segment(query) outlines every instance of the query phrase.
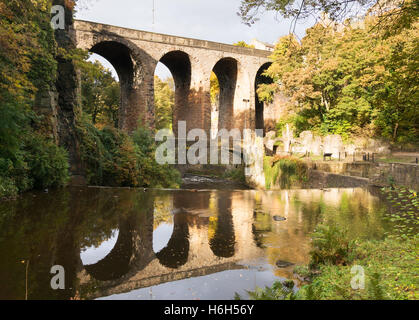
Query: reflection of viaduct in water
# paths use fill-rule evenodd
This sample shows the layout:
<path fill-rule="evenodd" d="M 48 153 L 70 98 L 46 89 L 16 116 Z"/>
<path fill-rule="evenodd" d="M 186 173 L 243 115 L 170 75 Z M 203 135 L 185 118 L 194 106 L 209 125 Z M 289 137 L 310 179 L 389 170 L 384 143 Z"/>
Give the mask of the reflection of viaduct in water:
<path fill-rule="evenodd" d="M 95 292 L 88 292 L 88 298 L 92 298 L 125 292 L 167 282 L 205 275 L 226 270 L 242 268 L 236 262 L 259 257 L 263 255 L 263 250 L 255 245 L 252 237 L 253 199 L 250 193 L 240 193 L 218 192 L 216 199 L 217 212 L 211 210 L 211 192 L 174 193 L 174 205 L 176 212 L 173 219 L 174 227 L 172 235 L 165 248 L 156 253 L 153 250 L 153 209 L 152 200 L 145 208 L 141 223 L 134 218 L 136 215 L 121 220 L 118 239 L 113 249 L 105 258 L 93 265 L 86 265 L 82 271 L 78 273 L 81 288 L 86 287 L 93 281 L 96 288 Z M 218 214 L 213 232 L 209 232 L 208 226 L 210 218 Z"/>

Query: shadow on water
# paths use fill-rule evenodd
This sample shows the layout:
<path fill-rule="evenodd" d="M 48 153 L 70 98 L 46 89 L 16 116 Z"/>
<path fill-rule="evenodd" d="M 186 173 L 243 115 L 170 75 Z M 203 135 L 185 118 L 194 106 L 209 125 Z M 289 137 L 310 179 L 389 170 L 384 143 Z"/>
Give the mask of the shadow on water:
<path fill-rule="evenodd" d="M 366 189 L 287 190 L 268 192 L 249 190 L 228 191 L 224 190 L 147 190 L 92 188 L 69 188 L 48 193 L 27 193 L 15 202 L 0 202 L 0 299 L 87 299 L 104 297 L 134 299 L 151 298 L 142 292 L 153 287 L 155 298 L 168 299 L 204 299 L 233 298 L 235 292 L 253 290 L 255 285 L 262 286 L 271 284 L 275 280 L 292 276 L 292 268 L 277 268 L 276 261 L 281 260 L 299 264 L 307 263 L 310 246 L 310 234 L 318 223 L 326 220 L 348 225 L 353 236 L 380 237 L 389 226 L 382 218 L 386 211 L 377 197 Z M 53 275 L 50 271 L 53 265 L 62 265 L 65 271 L 65 290 L 53 290 L 50 285 Z M 167 243 L 154 252 L 153 243 L 161 242 L 162 233 L 155 232 L 161 225 L 172 226 Z M 82 256 L 88 260 L 97 262 L 83 264 Z"/>

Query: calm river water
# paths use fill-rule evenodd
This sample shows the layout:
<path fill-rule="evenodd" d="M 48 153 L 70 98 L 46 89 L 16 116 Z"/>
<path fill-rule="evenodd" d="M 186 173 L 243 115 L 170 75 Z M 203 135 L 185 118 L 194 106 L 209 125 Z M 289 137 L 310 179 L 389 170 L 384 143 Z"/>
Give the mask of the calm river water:
<path fill-rule="evenodd" d="M 292 278 L 293 266 L 277 268 L 277 260 L 289 262 L 295 265 L 307 263 L 310 246 L 310 234 L 320 221 L 331 220 L 347 225 L 352 236 L 380 237 L 388 227 L 383 218 L 386 209 L 373 190 L 360 189 L 293 190 L 271 191 L 239 190 L 167 190 L 69 188 L 47 193 L 27 193 L 16 201 L 0 202 L 0 299 L 150 299 L 233 299 L 236 292 L 246 299 L 246 291 L 272 284 L 276 280 Z M 63 266 L 65 273 L 65 290 L 51 289 L 51 268 L 55 265 Z"/>

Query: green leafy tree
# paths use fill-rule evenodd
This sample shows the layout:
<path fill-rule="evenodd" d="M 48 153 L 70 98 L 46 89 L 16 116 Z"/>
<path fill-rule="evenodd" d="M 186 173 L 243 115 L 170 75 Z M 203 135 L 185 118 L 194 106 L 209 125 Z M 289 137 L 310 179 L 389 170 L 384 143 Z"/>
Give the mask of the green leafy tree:
<path fill-rule="evenodd" d="M 50 25 L 50 1 L 42 0 L 32 1 L 28 0 L 14 1 L 0 0 L 0 171 L 0 197 L 7 197 L 14 196 L 35 186 L 40 188 L 63 185 L 67 179 L 68 173 L 67 156 L 64 150 L 56 146 L 50 138 L 51 133 L 40 133 L 40 125 L 43 120 L 34 107 L 38 97 L 44 92 L 54 89 L 57 73 L 57 63 L 56 59 L 57 51 L 54 33 Z"/>
<path fill-rule="evenodd" d="M 92 62 L 84 61 L 79 64 L 82 75 L 81 83 L 82 89 L 82 105 L 85 112 L 90 115 L 94 125 L 99 125 L 102 127 L 109 125 L 114 127 L 118 127 L 118 113 L 120 102 L 120 85 L 113 77 L 111 71 L 102 66 L 98 61 Z"/>
<path fill-rule="evenodd" d="M 174 102 L 174 83 L 172 78 L 168 78 L 166 81 L 162 81 L 158 76 L 155 76 L 154 81 L 155 103 L 155 125 L 157 130 L 166 128 L 171 129 L 172 127 L 173 112 Z"/>

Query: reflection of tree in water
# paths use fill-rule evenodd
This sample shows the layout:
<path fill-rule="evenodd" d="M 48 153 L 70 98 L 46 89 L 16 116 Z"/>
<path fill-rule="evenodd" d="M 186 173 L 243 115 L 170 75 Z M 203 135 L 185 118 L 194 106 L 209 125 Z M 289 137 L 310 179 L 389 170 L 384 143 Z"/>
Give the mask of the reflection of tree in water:
<path fill-rule="evenodd" d="M 262 211 L 258 212 L 255 211 L 253 217 L 252 231 L 253 235 L 253 239 L 258 247 L 261 248 L 265 248 L 264 239 L 264 233 L 265 234 L 272 231 L 272 218 L 270 214 Z"/>
<path fill-rule="evenodd" d="M 84 213 L 83 229 L 89 232 L 83 232 L 84 235 L 81 239 L 80 244 L 81 248 L 90 247 L 98 247 L 105 241 L 111 238 L 113 235 L 114 230 L 118 228 L 120 216 L 119 215 L 122 206 L 123 206 L 121 197 L 116 193 L 109 194 L 108 190 L 98 190 L 98 192 L 92 193 L 91 196 L 85 197 L 83 195 L 83 200 L 89 200 L 82 204 Z"/>
<path fill-rule="evenodd" d="M 154 222 L 153 229 L 155 230 L 160 224 L 165 223 L 173 223 L 173 202 L 172 200 L 173 198 L 171 194 L 167 193 L 168 194 L 160 195 L 156 196 L 154 203 Z"/>
<path fill-rule="evenodd" d="M 70 188 L 63 190 L 51 191 L 47 193 L 25 194 L 21 201 L 6 205 L 0 204 L 0 212 L 5 213 L 5 219 L 0 221 L 1 226 L 0 231 L 0 284 L 0 298 L 15 299 L 23 299 L 25 295 L 26 264 L 29 260 L 28 277 L 28 299 L 68 299 L 74 296 L 78 287 L 77 273 L 84 269 L 79 254 L 82 247 L 98 246 L 109 237 L 114 229 L 120 229 L 120 237 L 116 252 L 111 254 L 108 261 L 113 259 L 116 265 L 127 265 L 125 261 L 132 251 L 132 244 L 136 239 L 137 228 L 143 224 L 145 213 L 152 202 L 146 199 L 149 195 L 131 190 L 80 188 Z M 50 270 L 53 265 L 62 265 L 65 270 L 66 290 L 52 290 L 50 285 L 51 277 Z M 98 276 L 98 278 L 114 278 L 124 273 L 128 269 L 114 271 L 104 267 L 112 276 Z M 123 255 L 116 259 L 117 254 Z M 150 230 L 152 234 L 152 221 Z"/>
<path fill-rule="evenodd" d="M 260 198 L 256 197 L 255 202 L 253 213 L 253 219 L 252 230 L 253 238 L 256 244 L 260 249 L 265 247 L 263 239 L 264 239 L 264 234 L 272 230 L 272 218 L 269 212 L 263 209 L 262 203 Z"/>
<path fill-rule="evenodd" d="M 69 204 L 71 195 L 68 191 L 57 192 L 50 192 L 49 194 L 37 193 L 33 195 L 29 193 L 23 196 L 17 201 L 0 202 L 0 299 L 25 299 L 26 290 L 25 286 L 26 266 L 29 260 L 28 277 L 28 299 L 36 299 L 37 297 L 54 298 L 56 293 L 52 291 L 49 284 L 51 279 L 50 274 L 51 263 L 56 247 L 58 238 L 62 236 L 61 232 L 69 219 Z"/>
<path fill-rule="evenodd" d="M 372 198 L 368 191 L 361 189 L 348 189 L 336 191 L 336 195 L 330 194 L 330 190 L 320 193 L 318 198 L 312 199 L 309 201 L 298 201 L 301 205 L 301 210 L 303 217 L 303 231 L 308 234 L 314 231 L 316 225 L 323 222 L 336 224 L 348 228 L 352 237 L 358 237 L 376 238 L 382 236 L 386 228 L 385 224 L 381 218 L 386 209 L 378 200 Z"/>
<path fill-rule="evenodd" d="M 165 266 L 171 268 L 175 269 L 183 265 L 187 262 L 188 258 L 189 250 L 189 229 L 187 221 L 187 214 L 179 213 L 174 215 L 174 227 L 172 235 L 166 247 L 159 251 L 156 255 L 160 263 Z"/>
<path fill-rule="evenodd" d="M 233 257 L 235 253 L 235 237 L 234 228 L 231 210 L 231 195 L 221 192 L 220 191 L 218 201 L 218 214 L 217 221 L 212 225 L 215 227 L 215 231 L 213 237 L 209 239 L 211 249 L 216 256 L 226 258 Z"/>
<path fill-rule="evenodd" d="M 303 223 L 303 229 L 304 233 L 308 234 L 313 232 L 317 224 L 321 222 L 323 218 L 323 214 L 326 209 L 326 205 L 323 199 L 321 199 L 318 201 L 303 202 L 301 206 L 301 210 Z"/>
<path fill-rule="evenodd" d="M 361 189 L 351 189 L 339 193 L 339 202 L 333 209 L 325 211 L 324 216 L 325 222 L 332 223 L 343 226 L 347 226 L 350 231 L 349 235 L 354 238 L 360 238 L 358 237 L 373 239 L 379 238 L 383 236 L 385 231 L 388 227 L 383 220 L 383 216 L 387 210 L 384 204 L 380 203 L 379 199 L 373 198 L 368 191 Z"/>

